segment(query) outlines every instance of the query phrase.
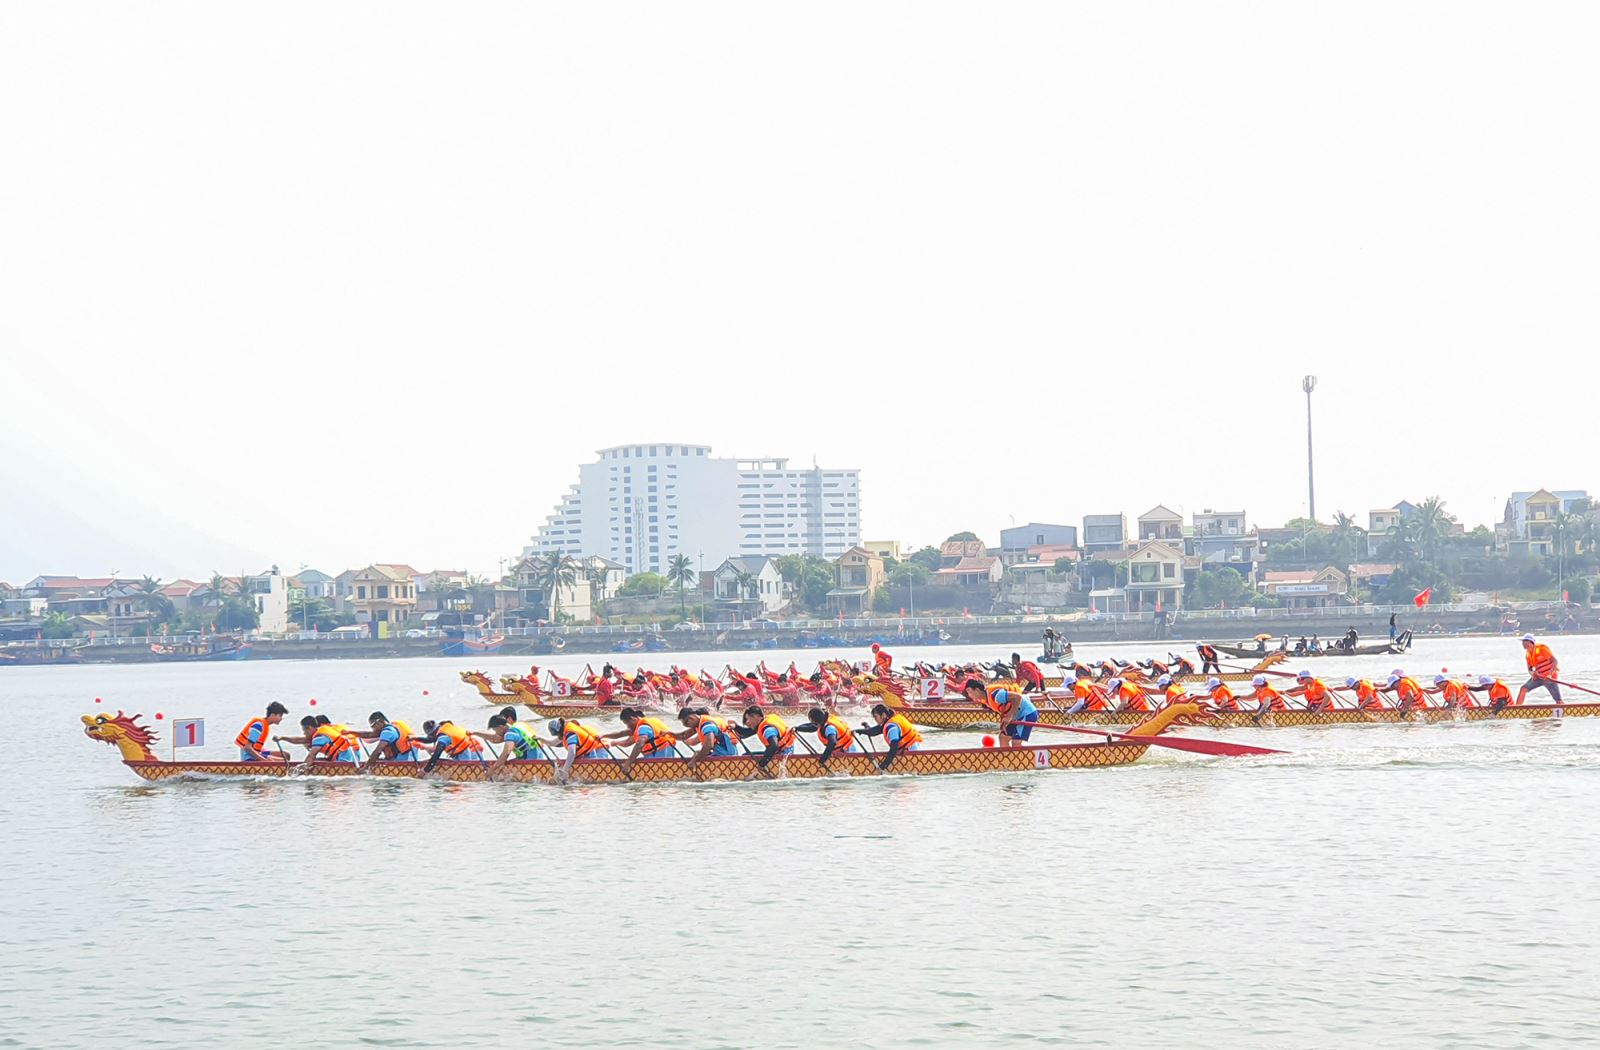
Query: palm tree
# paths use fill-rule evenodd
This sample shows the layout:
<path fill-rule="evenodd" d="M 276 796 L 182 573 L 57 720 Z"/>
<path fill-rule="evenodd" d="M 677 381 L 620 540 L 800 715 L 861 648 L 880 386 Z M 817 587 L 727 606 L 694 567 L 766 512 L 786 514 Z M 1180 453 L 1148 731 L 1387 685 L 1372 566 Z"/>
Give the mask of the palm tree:
<path fill-rule="evenodd" d="M 1425 563 L 1436 571 L 1438 550 L 1449 534 L 1454 518 L 1444 508 L 1444 502 L 1437 496 L 1427 498 L 1417 509 L 1414 518 L 1415 535 Z"/>
<path fill-rule="evenodd" d="M 175 614 L 175 608 L 169 598 L 160 591 L 160 580 L 146 575 L 137 585 L 141 593 L 137 601 L 138 606 L 152 614 L 152 621 L 157 624 L 166 624 L 171 622 Z"/>
<path fill-rule="evenodd" d="M 1401 517 L 1387 531 L 1387 540 L 1385 546 L 1385 555 L 1393 560 L 1397 565 L 1411 561 L 1415 554 L 1416 542 L 1416 529 L 1411 519 Z"/>
<path fill-rule="evenodd" d="M 548 555 L 536 578 L 540 587 L 546 590 L 548 596 L 549 618 L 552 623 L 556 622 L 559 612 L 560 589 L 571 588 L 577 581 L 580 571 L 578 563 L 558 549 Z"/>
<path fill-rule="evenodd" d="M 221 606 L 224 596 L 225 579 L 221 574 L 214 571 L 208 583 L 210 593 L 206 603 Z"/>
<path fill-rule="evenodd" d="M 735 570 L 734 579 L 737 591 L 742 600 L 755 601 L 756 578 L 754 574 L 741 570 Z"/>
<path fill-rule="evenodd" d="M 684 553 L 671 556 L 668 565 L 667 580 L 676 586 L 680 597 L 680 615 L 686 615 L 685 589 L 688 583 L 695 578 L 696 573 L 689 558 Z"/>

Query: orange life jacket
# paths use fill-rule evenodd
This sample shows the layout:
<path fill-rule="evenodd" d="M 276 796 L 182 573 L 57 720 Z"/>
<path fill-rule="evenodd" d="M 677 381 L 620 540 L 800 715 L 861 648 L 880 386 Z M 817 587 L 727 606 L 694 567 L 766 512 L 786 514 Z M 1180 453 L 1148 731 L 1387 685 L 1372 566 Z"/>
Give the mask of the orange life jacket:
<path fill-rule="evenodd" d="M 1525 652 L 1525 658 L 1529 671 L 1533 677 L 1544 679 L 1555 679 L 1559 673 L 1557 662 L 1551 649 L 1542 643 L 1538 643 Z"/>
<path fill-rule="evenodd" d="M 833 727 L 837 731 L 836 750 L 846 750 L 851 747 L 854 742 L 854 736 L 847 722 L 837 714 L 830 714 L 827 718 L 825 725 Z M 819 729 L 819 739 L 821 739 L 821 733 Z"/>
<path fill-rule="evenodd" d="M 715 742 L 707 730 L 708 726 L 720 731 L 731 742 L 737 739 L 733 723 L 729 720 L 710 715 L 698 716 L 696 731 L 701 743 L 705 745 L 711 745 Z"/>
<path fill-rule="evenodd" d="M 1122 698 L 1122 710 L 1134 712 L 1146 712 L 1150 711 L 1149 699 L 1142 689 L 1125 683 L 1121 690 Z"/>
<path fill-rule="evenodd" d="M 1370 680 L 1362 679 L 1357 682 L 1355 687 L 1358 703 L 1358 709 L 1363 710 L 1383 710 L 1385 705 L 1375 685 Z"/>
<path fill-rule="evenodd" d="M 455 758 L 470 750 L 475 757 L 480 756 L 483 749 L 482 741 L 471 735 L 468 731 L 449 722 L 438 725 L 437 734 L 450 740 L 444 752 L 448 757 Z"/>
<path fill-rule="evenodd" d="M 1082 711 L 1089 712 L 1099 712 L 1109 710 L 1110 706 L 1109 698 L 1102 688 L 1087 679 L 1078 679 L 1073 686 L 1074 699 L 1085 701 Z"/>
<path fill-rule="evenodd" d="M 1514 698 L 1508 686 L 1503 682 L 1497 679 L 1489 686 L 1487 695 L 1491 704 L 1501 702 L 1508 704 L 1514 703 Z"/>
<path fill-rule="evenodd" d="M 250 749 L 260 753 L 265 752 L 269 747 L 271 727 L 266 721 L 264 717 L 257 717 L 248 721 L 236 738 L 235 744 L 242 749 Z M 261 730 L 259 742 L 250 740 L 250 730 L 258 726 Z"/>
<path fill-rule="evenodd" d="M 1442 695 L 1446 705 L 1450 707 L 1473 708 L 1477 705 L 1466 685 L 1460 681 L 1448 678 L 1442 685 Z"/>
<path fill-rule="evenodd" d="M 564 746 L 568 735 L 575 735 L 578 739 L 576 751 L 576 757 L 582 758 L 596 751 L 604 751 L 606 746 L 604 740 L 594 731 L 574 720 L 563 720 L 560 736 Z"/>
<path fill-rule="evenodd" d="M 1413 706 L 1422 707 L 1426 706 L 1425 695 L 1420 685 L 1413 679 L 1409 677 L 1401 677 L 1395 685 L 1397 697 L 1403 704 L 1408 702 Z"/>
<path fill-rule="evenodd" d="M 641 717 L 635 724 L 632 740 L 634 744 L 642 744 L 640 755 L 650 755 L 662 750 L 673 750 L 677 739 L 659 719 L 652 717 Z M 648 742 L 641 740 L 638 731 L 639 726 L 649 727 L 654 737 Z"/>
<path fill-rule="evenodd" d="M 1319 710 L 1333 707 L 1331 695 L 1326 685 L 1318 679 L 1311 679 L 1306 682 L 1304 689 L 1304 696 L 1309 710 Z"/>
<path fill-rule="evenodd" d="M 762 720 L 757 729 L 757 735 L 764 747 L 768 744 L 763 732 L 769 727 L 775 728 L 779 734 L 777 745 L 780 752 L 792 747 L 794 742 L 794 731 L 776 715 L 768 713 Z"/>
<path fill-rule="evenodd" d="M 1289 710 L 1283 696 L 1269 685 L 1257 687 L 1252 696 L 1258 702 L 1264 702 L 1266 711 L 1280 712 Z"/>
<path fill-rule="evenodd" d="M 922 742 L 923 737 L 907 719 L 902 715 L 895 712 L 883 725 L 887 742 L 887 730 L 891 725 L 897 727 L 900 731 L 900 746 L 902 750 Z"/>
<path fill-rule="evenodd" d="M 1215 648 L 1209 645 L 1201 645 L 1198 650 L 1203 660 L 1207 662 L 1215 662 L 1217 658 L 1217 652 Z"/>
<path fill-rule="evenodd" d="M 347 751 L 353 750 L 359 746 L 356 739 L 345 725 L 331 724 L 319 726 L 313 735 L 311 744 L 316 747 L 319 739 L 323 740 L 319 758 L 331 760 L 338 759 Z"/>
<path fill-rule="evenodd" d="M 391 720 L 386 724 L 396 729 L 398 736 L 394 746 L 396 756 L 404 754 L 412 749 L 416 742 L 412 739 L 415 735 L 408 724 L 399 720 Z"/>
<path fill-rule="evenodd" d="M 986 695 L 978 701 L 979 705 L 989 710 L 996 715 L 1002 715 L 1006 705 L 997 700 L 997 694 L 1003 691 L 1008 693 L 1012 698 L 1020 695 L 1018 690 L 1001 685 L 993 685 L 986 688 Z"/>
<path fill-rule="evenodd" d="M 1188 698 L 1184 687 L 1174 682 L 1166 688 L 1165 695 L 1166 706 L 1170 706 L 1182 702 Z"/>
<path fill-rule="evenodd" d="M 1237 712 L 1243 710 L 1235 696 L 1226 684 L 1220 684 L 1208 695 L 1219 711 L 1230 712 Z"/>

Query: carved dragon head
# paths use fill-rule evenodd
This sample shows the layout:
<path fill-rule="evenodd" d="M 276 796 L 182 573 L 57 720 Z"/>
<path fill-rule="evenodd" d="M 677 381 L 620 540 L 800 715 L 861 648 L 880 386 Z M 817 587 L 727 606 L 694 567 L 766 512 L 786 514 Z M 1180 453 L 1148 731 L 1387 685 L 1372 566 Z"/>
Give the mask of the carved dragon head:
<path fill-rule="evenodd" d="M 129 716 L 119 710 L 115 717 L 103 715 L 81 715 L 87 737 L 118 746 L 124 761 L 155 761 L 157 757 L 148 746 L 155 741 L 157 735 L 152 729 L 139 725 L 137 721 L 141 716 L 137 714 Z"/>
<path fill-rule="evenodd" d="M 1162 708 L 1152 713 L 1143 721 L 1127 731 L 1127 735 L 1138 736 L 1156 736 L 1175 726 L 1190 725 L 1194 726 L 1203 725 L 1216 717 L 1214 712 L 1208 710 L 1195 701 L 1182 701 Z"/>

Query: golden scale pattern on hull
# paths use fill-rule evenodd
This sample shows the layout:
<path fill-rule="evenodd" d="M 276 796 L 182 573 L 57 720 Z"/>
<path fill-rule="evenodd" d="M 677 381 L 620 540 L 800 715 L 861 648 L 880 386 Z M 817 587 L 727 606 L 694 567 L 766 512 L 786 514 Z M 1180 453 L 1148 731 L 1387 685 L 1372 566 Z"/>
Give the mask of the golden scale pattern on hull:
<path fill-rule="evenodd" d="M 1315 712 L 1300 710 L 1267 713 L 1258 717 L 1254 712 L 1220 712 L 1206 719 L 1205 725 L 1217 728 L 1283 728 L 1326 725 L 1364 724 L 1435 723 L 1470 721 L 1528 720 L 1581 717 L 1600 717 L 1600 703 L 1588 704 L 1507 706 L 1497 713 L 1486 707 L 1462 709 L 1434 708 L 1403 714 L 1397 710 L 1367 711 L 1344 708 Z M 995 728 L 998 722 L 994 714 L 972 704 L 897 706 L 897 710 L 913 723 L 928 728 L 961 729 Z M 1135 712 L 1081 712 L 1069 716 L 1059 710 L 1039 708 L 1039 723 L 1049 725 L 1131 725 L 1148 716 Z"/>
<path fill-rule="evenodd" d="M 563 701 L 549 694 L 529 690 L 525 684 L 508 676 L 502 679 L 502 684 L 511 686 L 512 692 L 496 692 L 486 676 L 476 672 L 461 672 L 461 678 L 475 687 L 486 702 L 496 706 L 521 705 L 537 716 L 551 718 L 615 717 L 625 704 L 619 703 L 602 707 L 592 701 Z M 812 705 L 775 707 L 763 704 L 763 709 L 784 718 L 803 718 Z M 676 715 L 677 707 L 647 705 L 641 709 L 652 714 Z M 702 698 L 686 698 L 683 702 L 689 706 L 712 706 Z M 737 705 L 713 708 L 724 713 L 735 710 Z"/>
<path fill-rule="evenodd" d="M 887 773 L 877 769 L 878 756 L 866 754 L 837 754 L 825 770 L 814 755 L 796 754 L 773 761 L 766 771 L 757 767 L 753 758 L 742 756 L 705 759 L 693 767 L 682 758 L 641 760 L 631 768 L 632 783 L 786 780 L 893 775 L 943 775 L 1107 767 L 1132 763 L 1140 758 L 1150 745 L 1128 741 L 1112 743 L 1064 744 L 1014 748 L 976 748 L 923 750 L 903 753 Z M 165 762 L 156 760 L 125 762 L 141 779 L 156 781 L 188 776 L 243 777 L 348 777 L 361 775 L 358 764 L 345 762 L 315 762 L 307 771 L 294 762 Z M 492 764 L 476 762 L 440 762 L 426 778 L 457 782 L 481 782 L 493 779 L 508 782 L 553 783 L 556 769 L 549 760 L 513 760 L 491 778 Z M 585 783 L 622 783 L 631 780 L 618 761 L 585 759 L 575 762 L 570 781 Z M 422 762 L 376 762 L 370 776 L 422 780 Z"/>

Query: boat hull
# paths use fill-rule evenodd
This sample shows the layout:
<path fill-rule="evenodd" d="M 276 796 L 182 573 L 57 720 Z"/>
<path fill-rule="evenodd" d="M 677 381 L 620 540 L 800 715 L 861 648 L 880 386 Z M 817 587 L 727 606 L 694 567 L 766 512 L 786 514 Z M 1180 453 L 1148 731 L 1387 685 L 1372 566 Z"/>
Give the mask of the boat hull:
<path fill-rule="evenodd" d="M 878 755 L 836 754 L 825 769 L 812 754 L 794 754 L 774 761 L 765 771 L 757 767 L 753 758 L 740 756 L 705 759 L 692 768 L 685 759 L 675 758 L 638 761 L 628 775 L 617 760 L 585 759 L 575 762 L 570 781 L 585 783 L 640 783 L 787 780 L 886 775 L 877 768 Z M 1129 764 L 1141 758 L 1150 745 L 1136 740 L 1010 748 L 934 749 L 908 752 L 898 757 L 889 775 L 919 776 L 1097 768 Z M 362 775 L 358 764 L 342 762 L 316 762 L 304 771 L 299 763 L 217 761 L 212 762 L 129 761 L 126 765 L 147 782 L 186 777 L 228 778 L 287 777 L 350 777 Z M 375 762 L 370 775 L 382 778 L 473 782 L 493 779 L 510 782 L 554 783 L 557 769 L 549 760 L 513 760 L 491 778 L 491 764 L 476 762 L 441 762 L 424 778 L 422 762 Z"/>
<path fill-rule="evenodd" d="M 1496 712 L 1487 707 L 1462 709 L 1432 708 L 1404 713 L 1394 709 L 1368 711 L 1343 708 L 1316 712 L 1301 710 L 1269 713 L 1259 716 L 1250 712 L 1220 712 L 1205 720 L 1207 728 L 1284 728 L 1327 725 L 1426 723 L 1551 719 L 1581 717 L 1600 717 L 1600 703 L 1588 704 L 1508 706 Z M 975 705 L 948 704 L 903 706 L 896 709 L 912 723 L 927 728 L 960 729 L 998 728 L 998 720 L 992 712 Z M 1040 708 L 1037 721 L 1046 725 L 1095 725 L 1122 726 L 1135 724 L 1149 716 L 1138 712 L 1079 712 L 1070 716 L 1059 710 Z"/>

